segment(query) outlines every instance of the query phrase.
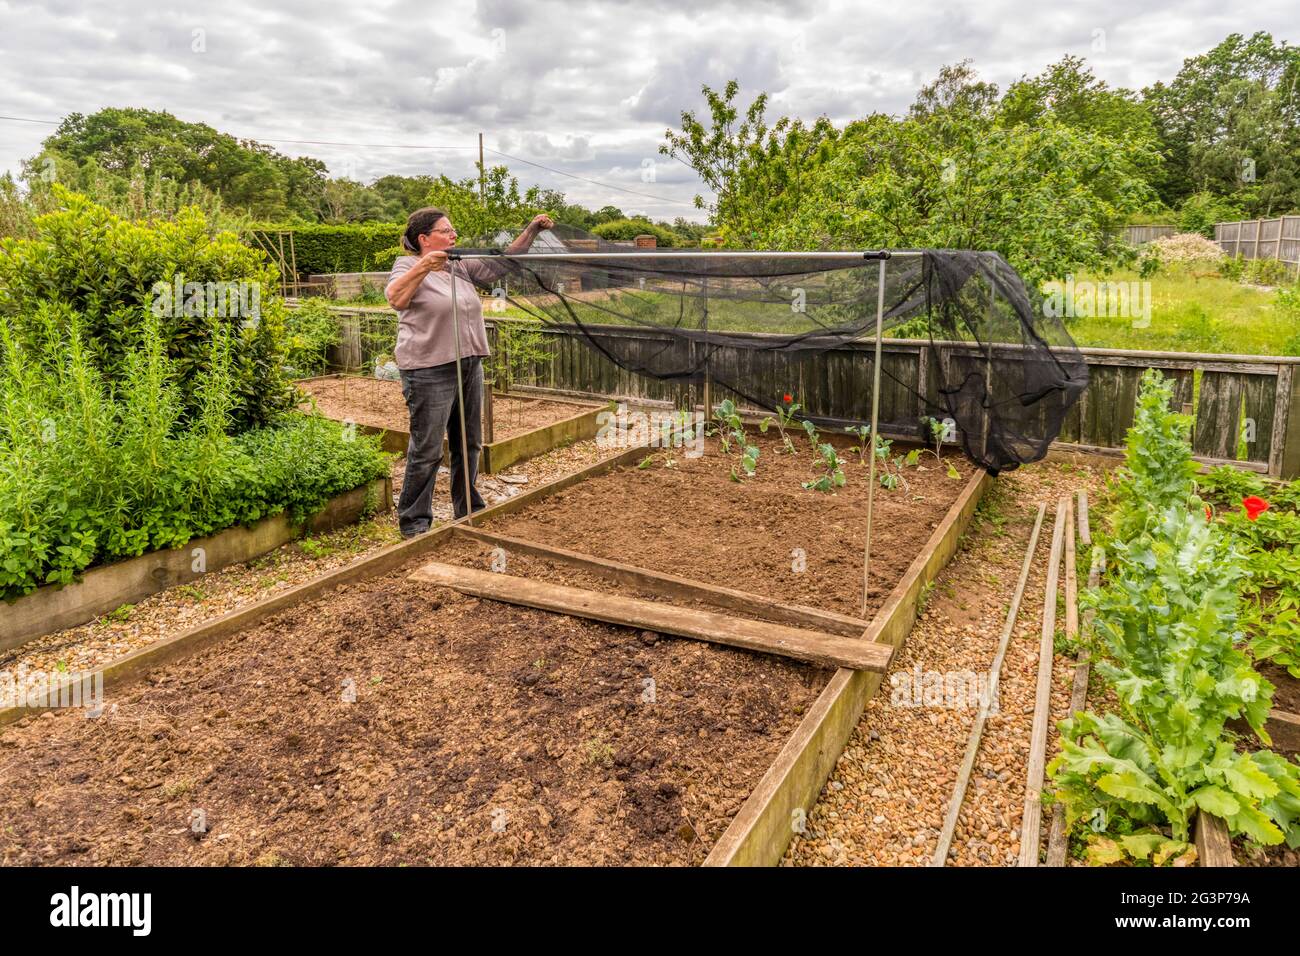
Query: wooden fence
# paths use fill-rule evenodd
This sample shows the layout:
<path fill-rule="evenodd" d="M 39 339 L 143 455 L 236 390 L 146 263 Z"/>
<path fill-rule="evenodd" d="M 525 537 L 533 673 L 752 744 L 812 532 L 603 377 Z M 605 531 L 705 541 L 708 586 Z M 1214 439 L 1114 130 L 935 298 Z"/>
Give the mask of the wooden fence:
<path fill-rule="evenodd" d="M 1157 368 L 1176 381 L 1176 407 L 1194 417 L 1193 451 L 1201 461 L 1230 462 L 1278 476 L 1300 477 L 1300 358 L 1083 349 L 1090 373 L 1090 385 L 1067 417 L 1057 442 L 1063 448 L 1101 452 L 1123 449 L 1126 432 L 1133 422 L 1139 381 L 1145 368 Z M 811 417 L 853 423 L 869 420 L 874 343 L 860 340 L 808 355 L 800 362 L 787 364 L 780 353 L 735 347 L 717 349 L 709 359 L 720 378 L 752 381 L 754 393 L 795 393 Z M 541 329 L 552 359 L 534 364 L 522 379 L 533 386 L 584 395 L 670 402 L 679 406 L 698 403 L 702 397 L 689 386 L 643 377 L 616 365 L 571 329 Z M 935 398 L 937 362 L 977 351 L 971 344 L 887 339 L 882 349 L 881 434 L 919 438 L 926 405 L 915 384 L 925 382 L 925 395 Z M 654 355 L 691 346 L 651 329 L 589 326 L 591 336 L 621 356 Z"/>
<path fill-rule="evenodd" d="M 1081 350 L 1089 366 L 1090 385 L 1067 417 L 1057 443 L 1062 448 L 1105 453 L 1120 450 L 1133 420 L 1140 377 L 1146 368 L 1157 368 L 1176 381 L 1175 405 L 1194 417 L 1193 451 L 1202 461 L 1229 462 L 1277 476 L 1300 478 L 1300 358 L 1140 351 L 1088 348 Z M 794 364 L 775 351 L 730 347 L 713 351 L 709 362 L 720 378 L 753 381 L 755 393 L 795 393 L 810 415 L 827 421 L 861 422 L 869 419 L 874 344 L 859 340 L 811 354 Z M 702 403 L 698 388 L 634 374 L 611 361 L 574 329 L 531 326 L 543 335 L 542 349 L 553 357 L 527 367 L 519 380 L 528 386 L 583 396 L 665 402 L 681 407 Z M 925 395 L 935 398 L 937 363 L 975 347 L 966 343 L 936 344 L 923 340 L 885 339 L 882 352 L 881 432 L 900 437 L 918 437 L 926 404 L 917 394 L 916 383 L 925 381 Z M 369 370 L 377 359 L 391 354 L 396 332 L 395 314 L 384 308 L 340 307 L 343 340 L 330 357 L 336 369 Z M 692 346 L 662 332 L 638 327 L 589 326 L 590 335 L 620 356 L 655 355 Z M 515 320 L 487 320 L 493 341 L 496 325 Z M 763 339 L 763 333 L 732 333 Z"/>
<path fill-rule="evenodd" d="M 1220 223 L 1215 225 L 1215 240 L 1228 256 L 1240 256 L 1247 259 L 1276 259 L 1294 267 L 1300 277 L 1300 216 L 1292 215 L 1279 218 Z"/>
<path fill-rule="evenodd" d="M 1174 225 L 1130 225 L 1124 227 L 1121 235 L 1124 242 L 1130 245 L 1142 245 L 1148 243 L 1157 238 L 1174 234 L 1178 231 Z"/>

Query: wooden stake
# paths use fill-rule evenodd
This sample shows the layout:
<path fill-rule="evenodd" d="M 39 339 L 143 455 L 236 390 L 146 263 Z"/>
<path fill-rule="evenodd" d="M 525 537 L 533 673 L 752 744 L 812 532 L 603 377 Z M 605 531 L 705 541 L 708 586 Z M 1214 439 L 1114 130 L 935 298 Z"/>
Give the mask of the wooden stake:
<path fill-rule="evenodd" d="M 1091 547 L 1092 542 L 1090 530 L 1088 497 L 1085 489 L 1080 489 L 1077 494 L 1078 500 L 1078 516 L 1079 540 L 1085 547 Z"/>
<path fill-rule="evenodd" d="M 888 645 L 765 622 L 740 619 L 716 613 L 566 586 L 499 573 L 434 562 L 414 572 L 410 579 L 453 588 L 474 596 L 636 628 L 787 657 L 824 667 L 840 667 L 884 673 L 894 652 Z"/>
<path fill-rule="evenodd" d="M 1045 590 L 1037 685 L 1025 790 L 1025 798 L 1021 829 L 1019 866 L 1037 866 L 1039 862 L 1040 836 L 1042 815 L 1041 792 L 1044 779 L 1046 748 L 1050 715 L 1050 697 L 1054 656 L 1054 636 L 1056 621 L 1056 604 L 1065 527 L 1070 507 L 1070 498 L 1060 498 L 1058 502 Z"/>
<path fill-rule="evenodd" d="M 1068 523 L 1065 556 L 1066 634 L 1073 641 L 1077 641 L 1080 635 L 1077 593 L 1076 558 L 1074 539 L 1074 521 L 1072 515 Z M 1046 866 L 1065 866 L 1067 846 L 1064 806 L 1058 802 L 1053 807 L 1046 860 Z M 1089 670 L 1087 649 L 1081 646 L 1077 652 L 1069 716 L 1086 709 L 1086 701 Z M 1085 527 L 1086 513 L 1086 494 L 1080 489 L 1080 532 Z M 1099 574 L 1095 559 L 1100 555 L 1100 550 L 1094 554 L 1094 565 L 1090 573 L 1089 586 L 1095 588 Z"/>
<path fill-rule="evenodd" d="M 1235 863 L 1232 852 L 1230 835 L 1225 822 L 1200 810 L 1197 817 L 1194 839 L 1197 850 L 1198 864 L 1202 866 L 1223 867 L 1233 867 Z"/>
<path fill-rule="evenodd" d="M 995 656 L 988 672 L 988 698 L 982 701 L 970 733 L 964 758 L 958 772 L 954 792 L 950 800 L 931 866 L 941 867 L 945 865 L 966 791 L 979 748 L 983 730 L 993 702 L 996 698 L 1001 669 L 1027 582 L 1033 557 L 1036 551 L 1047 503 L 1040 503 L 1017 585 L 1013 594 Z"/>

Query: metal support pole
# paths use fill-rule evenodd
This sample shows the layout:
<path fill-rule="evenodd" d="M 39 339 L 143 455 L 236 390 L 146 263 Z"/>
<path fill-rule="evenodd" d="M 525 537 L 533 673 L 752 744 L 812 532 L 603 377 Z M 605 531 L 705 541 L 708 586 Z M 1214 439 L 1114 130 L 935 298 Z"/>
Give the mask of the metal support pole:
<path fill-rule="evenodd" d="M 862 617 L 866 617 L 867 613 L 874 499 L 874 492 L 876 484 L 876 453 L 882 354 L 883 314 L 884 308 L 886 271 L 886 259 L 882 257 L 879 261 L 878 286 L 878 303 L 876 320 L 871 419 L 870 428 L 869 479 L 863 578 Z"/>
<path fill-rule="evenodd" d="M 464 407 L 465 396 L 461 362 L 462 358 L 458 308 L 458 291 L 456 285 L 456 271 L 455 260 L 449 259 L 447 264 L 450 271 L 450 275 L 457 386 L 458 409 L 460 424 L 460 440 L 462 455 L 462 470 L 465 487 L 465 496 L 467 512 L 466 519 L 467 524 L 472 525 L 473 521 L 472 487 L 467 449 L 466 421 Z M 453 474 L 451 481 L 456 480 Z"/>
<path fill-rule="evenodd" d="M 484 377 L 483 397 L 484 401 L 483 414 L 484 444 L 489 445 L 493 444 L 495 440 L 494 431 L 494 413 L 493 394 L 495 382 L 495 372 L 491 379 Z M 499 343 L 499 330 L 494 322 L 489 339 L 489 349 L 492 355 L 494 367 L 499 363 L 499 354 L 497 350 Z"/>
<path fill-rule="evenodd" d="M 851 260 L 858 261 L 875 259 L 920 257 L 923 253 L 918 250 L 887 250 L 860 252 L 767 252 L 748 251 L 730 252 L 680 251 L 672 249 L 661 249 L 655 252 L 635 252 L 611 251 L 591 253 L 550 252 L 546 253 L 504 253 L 499 250 L 473 251 L 467 247 L 467 251 L 448 257 L 462 260 L 489 258 L 503 258 L 513 261 L 545 260 L 562 261 L 592 259 L 602 260 L 619 259 L 650 259 L 658 262 L 679 261 L 694 259 L 745 258 L 837 260 Z"/>
<path fill-rule="evenodd" d="M 710 360 L 711 354 L 711 348 L 708 341 L 708 310 L 707 287 L 707 276 L 702 279 L 701 283 L 703 294 L 703 307 L 702 330 L 704 334 L 704 338 L 701 343 L 705 350 L 705 361 L 703 391 L 704 420 L 707 422 L 712 420 Z"/>

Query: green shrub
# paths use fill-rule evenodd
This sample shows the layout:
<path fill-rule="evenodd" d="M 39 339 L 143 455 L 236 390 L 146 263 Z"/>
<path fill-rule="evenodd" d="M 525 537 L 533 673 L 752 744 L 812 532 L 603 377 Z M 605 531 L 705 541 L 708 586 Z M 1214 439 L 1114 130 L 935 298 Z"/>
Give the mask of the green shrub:
<path fill-rule="evenodd" d="M 1283 348 L 1284 354 L 1294 356 L 1300 356 L 1300 288 L 1279 288 L 1276 293 L 1275 309 L 1279 315 L 1288 325 L 1293 330 Z"/>
<path fill-rule="evenodd" d="M 175 546 L 236 524 L 245 524 L 287 509 L 294 520 L 302 520 L 331 497 L 383 474 L 388 466 L 374 438 L 361 438 L 322 418 L 289 414 L 235 436 L 229 435 L 230 413 L 237 401 L 231 355 L 234 334 L 220 329 L 209 339 L 203 370 L 189 381 L 197 408 L 187 420 L 183 415 L 182 364 L 165 353 L 161 321 L 147 312 L 137 350 L 126 357 L 119 380 L 111 383 L 93 361 L 94 341 L 85 335 L 80 315 L 44 304 L 31 324 L 61 336 L 54 354 L 35 353 L 14 336 L 14 323 L 0 314 L 0 598 L 10 599 L 48 583 L 66 583 L 92 565 Z"/>
<path fill-rule="evenodd" d="M 1245 264 L 1246 260 L 1239 256 L 1227 257 L 1220 261 L 1218 268 L 1219 274 L 1225 278 L 1235 281 L 1240 281 L 1245 271 Z"/>
<path fill-rule="evenodd" d="M 35 238 L 0 239 L 0 314 L 8 318 L 10 334 L 34 355 L 57 362 L 59 344 L 74 321 L 79 325 L 89 364 L 111 384 L 122 379 L 142 344 L 143 329 L 151 312 L 157 317 L 166 356 L 177 365 L 181 415 L 187 419 L 197 414 L 199 399 L 194 389 L 207 371 L 213 337 L 220 334 L 228 344 L 233 391 L 232 422 L 237 429 L 266 424 L 291 404 L 291 392 L 281 371 L 285 352 L 283 303 L 271 293 L 277 286 L 274 272 L 261 253 L 243 245 L 233 233 L 212 234 L 202 214 L 194 208 L 179 212 L 173 221 L 139 222 L 125 221 L 83 197 L 54 186 L 59 208 L 34 220 Z"/>
<path fill-rule="evenodd" d="M 1210 239 L 1214 239 L 1214 226 L 1220 222 L 1239 220 L 1242 216 L 1242 209 L 1233 202 L 1206 192 L 1192 194 L 1185 200 L 1178 213 L 1177 226 L 1181 232 L 1197 232 Z"/>
<path fill-rule="evenodd" d="M 677 237 L 671 230 L 654 224 L 647 220 L 623 218 L 600 224 L 592 229 L 593 234 L 607 240 L 631 241 L 639 235 L 654 235 L 659 247 L 674 247 L 677 243 Z"/>
<path fill-rule="evenodd" d="M 1243 281 L 1258 285 L 1280 286 L 1285 285 L 1294 281 L 1294 268 L 1276 259 L 1265 258 L 1245 261 L 1242 278 Z"/>

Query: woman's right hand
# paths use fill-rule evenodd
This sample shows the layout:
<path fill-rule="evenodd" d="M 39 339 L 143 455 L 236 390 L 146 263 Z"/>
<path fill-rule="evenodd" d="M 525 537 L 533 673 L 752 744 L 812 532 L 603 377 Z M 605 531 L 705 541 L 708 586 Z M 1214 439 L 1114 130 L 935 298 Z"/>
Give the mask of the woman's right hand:
<path fill-rule="evenodd" d="M 445 251 L 430 251 L 421 256 L 417 266 L 425 274 L 440 271 L 446 267 L 447 256 Z"/>

